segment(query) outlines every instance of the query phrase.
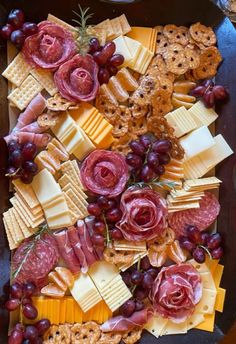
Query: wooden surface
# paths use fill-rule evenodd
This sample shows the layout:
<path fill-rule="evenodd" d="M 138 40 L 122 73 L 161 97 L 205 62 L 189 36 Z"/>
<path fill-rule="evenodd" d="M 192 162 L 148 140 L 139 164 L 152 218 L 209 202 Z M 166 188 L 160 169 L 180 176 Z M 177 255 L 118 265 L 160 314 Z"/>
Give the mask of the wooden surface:
<path fill-rule="evenodd" d="M 149 0 L 141 1 L 131 5 L 112 5 L 105 3 L 101 3 L 97 0 L 80 0 L 81 6 L 90 6 L 92 11 L 96 13 L 94 20 L 98 22 L 108 17 L 112 18 L 124 12 L 127 16 L 131 24 L 147 26 L 169 23 L 188 25 L 193 22 L 200 21 L 208 25 L 217 25 L 217 32 L 219 47 L 224 57 L 224 61 L 217 76 L 217 82 L 228 87 L 231 95 L 230 101 L 217 109 L 220 116 L 217 125 L 217 133 L 222 133 L 232 148 L 236 151 L 236 41 L 236 31 L 227 18 L 223 20 L 222 14 L 213 4 L 206 0 Z M 220 191 L 220 200 L 222 207 L 218 222 L 218 229 L 224 236 L 226 253 L 224 258 L 225 270 L 223 277 L 222 286 L 227 289 L 227 293 L 224 314 L 217 314 L 216 327 L 214 333 L 192 330 L 187 335 L 167 336 L 157 339 L 148 334 L 143 337 L 141 343 L 152 344 L 156 343 L 165 344 L 214 344 L 219 343 L 223 336 L 233 325 L 236 319 L 236 285 L 235 281 L 236 271 L 236 199 L 235 195 L 236 189 L 236 179 L 235 156 L 232 156 L 217 168 L 217 176 L 224 181 Z M 0 24 L 4 23 L 7 12 L 12 8 L 21 7 L 25 9 L 28 20 L 41 20 L 46 18 L 48 11 L 70 22 L 72 17 L 72 9 L 76 9 L 78 0 L 59 0 L 55 1 L 41 0 L 33 3 L 29 0 L 0 0 Z M 9 253 L 2 223 L 0 219 L 0 295 L 4 285 L 9 280 Z M 6 166 L 7 153 L 4 141 L 0 139 L 0 180 L 1 190 L 0 205 L 1 213 L 8 209 L 8 183 L 4 176 L 4 166 Z M 0 137 L 8 132 L 8 117 L 6 95 L 7 89 L 5 80 L 0 76 Z M 0 343 L 5 344 L 7 340 L 7 333 L 8 317 L 7 313 L 0 309 Z M 0 42 L 0 73 L 4 69 L 6 62 L 6 45 Z M 233 329 L 224 339 L 225 344 L 235 344 Z"/>

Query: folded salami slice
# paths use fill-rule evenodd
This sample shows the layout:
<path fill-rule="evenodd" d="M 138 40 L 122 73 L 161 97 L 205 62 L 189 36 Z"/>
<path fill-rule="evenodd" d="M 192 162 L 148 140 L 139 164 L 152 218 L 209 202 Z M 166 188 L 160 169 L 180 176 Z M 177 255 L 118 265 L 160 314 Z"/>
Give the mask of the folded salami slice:
<path fill-rule="evenodd" d="M 120 315 L 112 318 L 107 321 L 103 324 L 101 326 L 101 330 L 104 332 L 108 332 L 115 331 L 113 332 L 122 331 L 129 331 L 136 327 L 142 327 L 151 319 L 153 315 L 153 311 L 152 308 L 145 308 L 145 309 L 133 313 L 130 317 L 125 317 Z"/>
<path fill-rule="evenodd" d="M 220 211 L 220 205 L 217 199 L 213 194 L 209 192 L 205 192 L 204 196 L 199 203 L 201 208 L 190 209 L 172 213 L 168 215 L 168 219 L 169 225 L 175 232 L 177 237 L 181 236 L 186 234 L 185 231 L 187 225 L 195 225 L 198 229 L 202 231 L 207 229 L 216 219 Z"/>
<path fill-rule="evenodd" d="M 85 273 L 88 271 L 88 266 L 85 255 L 82 249 L 82 245 L 81 245 L 77 229 L 73 226 L 72 226 L 68 228 L 68 235 L 70 242 L 70 243 L 74 250 L 75 254 L 78 259 L 80 263 L 81 269 L 82 272 Z"/>
<path fill-rule="evenodd" d="M 55 83 L 62 97 L 69 100 L 73 102 L 84 101 L 90 101 L 95 99 L 98 90 L 99 84 L 97 75 L 98 73 L 98 66 L 91 55 L 82 55 L 78 54 L 62 65 L 60 67 L 54 76 Z"/>
<path fill-rule="evenodd" d="M 13 271 L 17 271 L 21 265 L 21 268 L 15 279 L 16 282 L 23 283 L 30 281 L 36 284 L 36 286 L 40 288 L 47 284 L 47 278 L 48 274 L 56 265 L 58 261 L 59 257 L 57 246 L 55 240 L 51 235 L 45 234 L 42 238 L 38 239 L 33 243 L 31 240 L 27 240 L 18 247 L 13 257 L 12 262 Z"/>
<path fill-rule="evenodd" d="M 83 220 L 79 220 L 78 222 L 77 220 L 77 227 L 79 238 L 81 243 L 81 247 L 83 251 L 86 258 L 86 260 L 89 266 L 90 266 L 97 260 L 95 256 L 92 242 L 87 228 Z"/>
<path fill-rule="evenodd" d="M 80 270 L 80 263 L 78 259 L 70 242 L 67 229 L 64 229 L 54 232 L 54 237 L 56 240 L 59 252 L 60 255 L 66 264 L 69 269 L 70 269 L 72 273 L 77 274 Z"/>
<path fill-rule="evenodd" d="M 117 152 L 102 150 L 95 150 L 85 159 L 81 167 L 80 174 L 81 172 L 81 180 L 85 188 L 95 194 L 104 195 L 110 198 L 118 196 L 124 189 L 128 180 L 128 167 L 125 160 L 124 156 Z"/>
<path fill-rule="evenodd" d="M 49 70 L 55 70 L 62 64 L 66 61 L 70 59 L 76 52 L 76 45 L 72 35 L 69 31 L 67 31 L 62 27 L 49 21 L 44 21 L 38 24 L 39 33 L 27 37 L 24 43 L 22 51 L 26 59 L 34 66 L 43 68 Z"/>

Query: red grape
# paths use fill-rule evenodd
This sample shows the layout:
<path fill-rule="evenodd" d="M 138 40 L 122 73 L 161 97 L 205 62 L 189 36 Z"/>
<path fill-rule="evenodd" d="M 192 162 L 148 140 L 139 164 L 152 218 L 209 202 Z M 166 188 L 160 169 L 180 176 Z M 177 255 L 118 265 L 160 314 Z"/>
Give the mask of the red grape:
<path fill-rule="evenodd" d="M 103 50 L 101 51 L 97 51 L 93 54 L 93 58 L 96 63 L 100 66 L 105 66 L 108 58 L 107 57 L 104 53 Z"/>
<path fill-rule="evenodd" d="M 102 52 L 107 58 L 107 60 L 112 57 L 113 54 L 115 53 L 116 47 L 115 43 L 112 41 L 108 41 L 110 42 L 107 42 L 104 46 L 102 50 Z"/>
<path fill-rule="evenodd" d="M 22 27 L 23 24 L 25 20 L 25 16 L 23 11 L 20 9 L 12 9 L 8 16 L 7 22 L 13 26 L 14 28 L 18 28 Z"/>
<path fill-rule="evenodd" d="M 125 302 L 120 308 L 120 314 L 124 316 L 125 317 L 129 317 L 134 313 L 135 309 L 135 302 L 133 300 L 129 300 Z"/>
<path fill-rule="evenodd" d="M 10 335 L 8 339 L 8 344 L 21 344 L 23 340 L 23 334 L 22 332 L 17 330 L 13 330 Z"/>
<path fill-rule="evenodd" d="M 120 209 L 118 208 L 111 208 L 113 209 L 109 209 L 106 213 L 106 216 L 108 220 L 109 221 L 114 223 L 119 221 L 121 219 L 122 215 L 122 213 Z"/>
<path fill-rule="evenodd" d="M 143 310 L 145 306 L 144 307 L 144 303 L 139 300 L 136 300 L 135 303 L 135 311 L 139 311 Z"/>
<path fill-rule="evenodd" d="M 20 332 L 23 332 L 24 330 L 24 325 L 20 324 L 22 323 L 18 323 L 16 324 L 14 329 Z"/>
<path fill-rule="evenodd" d="M 30 36 L 36 34 L 38 31 L 38 27 L 36 23 L 29 22 L 25 22 L 22 27 L 22 29 L 23 33 L 27 36 Z"/>
<path fill-rule="evenodd" d="M 191 90 L 190 94 L 195 97 L 203 97 L 204 94 L 206 90 L 206 87 L 201 85 L 199 86 L 198 86 L 192 90 Z"/>
<path fill-rule="evenodd" d="M 199 244 L 204 245 L 205 246 L 207 242 L 207 240 L 209 236 L 209 234 L 205 232 L 201 232 L 200 235 L 200 239 Z"/>
<path fill-rule="evenodd" d="M 23 46 L 25 39 L 26 38 L 24 33 L 20 30 L 17 30 L 13 31 L 10 38 L 12 43 L 19 49 Z"/>
<path fill-rule="evenodd" d="M 137 287 L 134 292 L 134 297 L 139 300 L 141 301 L 143 300 L 148 296 L 149 290 L 145 289 L 144 289 L 141 287 Z"/>
<path fill-rule="evenodd" d="M 146 272 L 152 276 L 154 280 L 156 278 L 159 272 L 159 269 L 157 268 L 152 267 L 150 268 L 146 271 Z"/>
<path fill-rule="evenodd" d="M 171 159 L 169 154 L 167 153 L 162 153 L 158 154 L 160 164 L 165 165 L 169 163 Z"/>
<path fill-rule="evenodd" d="M 197 246 L 186 237 L 182 236 L 183 237 L 180 237 L 179 241 L 181 248 L 185 249 L 190 252 L 192 252 L 196 247 Z"/>
<path fill-rule="evenodd" d="M 140 266 L 142 270 L 146 270 L 150 268 L 151 266 L 148 256 L 144 256 L 146 257 L 142 258 L 140 265 Z"/>
<path fill-rule="evenodd" d="M 119 69 L 115 66 L 111 65 L 108 64 L 106 67 L 108 71 L 110 76 L 113 76 L 117 74 L 118 70 Z"/>
<path fill-rule="evenodd" d="M 33 143 L 29 142 L 25 144 L 22 149 L 22 155 L 25 161 L 29 161 L 34 159 L 37 153 L 37 146 Z"/>
<path fill-rule="evenodd" d="M 110 199 L 109 201 L 108 199 L 108 209 L 111 209 L 117 207 L 117 203 L 114 199 Z"/>
<path fill-rule="evenodd" d="M 89 46 L 89 53 L 93 53 L 92 54 L 100 49 L 100 45 L 99 40 L 95 37 L 94 37 L 90 39 Z"/>
<path fill-rule="evenodd" d="M 4 25 L 3 27 L 1 27 L 0 31 L 0 35 L 3 39 L 8 40 L 10 39 L 11 34 L 14 30 L 13 26 L 9 24 Z"/>
<path fill-rule="evenodd" d="M 23 306 L 23 315 L 27 318 L 31 320 L 33 320 L 37 317 L 38 313 L 38 312 L 34 305 L 30 304 L 27 304 Z"/>
<path fill-rule="evenodd" d="M 17 283 L 13 283 L 10 287 L 10 293 L 11 297 L 18 299 L 22 299 L 21 298 L 23 294 L 22 286 L 19 283 L 15 282 Z"/>
<path fill-rule="evenodd" d="M 130 166 L 138 169 L 139 168 L 142 166 L 143 162 L 142 158 L 138 155 L 133 153 L 128 153 L 126 157 L 126 163 Z"/>
<path fill-rule="evenodd" d="M 102 195 L 97 198 L 97 203 L 101 209 L 107 209 L 109 208 L 108 203 L 108 199 L 104 196 Z"/>
<path fill-rule="evenodd" d="M 211 251 L 211 255 L 213 259 L 220 259 L 223 255 L 223 248 L 221 247 L 219 247 Z"/>
<path fill-rule="evenodd" d="M 9 153 L 11 153 L 15 151 L 16 150 L 21 150 L 21 149 L 20 145 L 17 141 L 13 140 L 9 142 L 8 145 L 8 149 Z"/>
<path fill-rule="evenodd" d="M 36 291 L 37 289 L 35 284 L 31 282 L 28 282 L 23 285 L 23 290 L 24 294 L 26 297 L 30 297 L 33 296 L 33 295 Z"/>
<path fill-rule="evenodd" d="M 160 165 L 154 168 L 154 172 L 159 176 L 163 175 L 165 172 L 165 167 L 162 165 Z"/>
<path fill-rule="evenodd" d="M 140 142 L 136 141 L 134 141 L 134 140 L 130 142 L 129 145 L 132 151 L 136 154 L 140 156 L 143 156 L 145 154 L 146 150 L 146 149 Z"/>
<path fill-rule="evenodd" d="M 5 304 L 5 309 L 6 309 L 11 312 L 12 311 L 16 310 L 19 307 L 20 303 L 21 303 L 19 299 L 9 299 Z"/>
<path fill-rule="evenodd" d="M 142 169 L 141 172 L 141 179 L 145 182 L 149 182 L 153 179 L 154 179 L 156 175 L 155 174 L 153 170 L 154 169 L 152 169 L 146 164 L 144 164 Z"/>
<path fill-rule="evenodd" d="M 99 70 L 98 74 L 98 78 L 100 85 L 105 84 L 103 83 L 107 84 L 109 82 L 110 74 L 108 70 L 107 69 L 107 68 L 100 67 Z"/>
<path fill-rule="evenodd" d="M 171 142 L 169 140 L 163 139 L 164 140 L 159 140 L 155 142 L 154 142 L 152 147 L 154 152 L 159 153 L 167 153 L 171 150 L 172 146 Z"/>
<path fill-rule="evenodd" d="M 92 215 L 96 216 L 96 217 L 100 215 L 101 214 L 101 210 L 98 204 L 96 203 L 90 203 L 87 208 L 89 214 Z"/>
<path fill-rule="evenodd" d="M 24 297 L 22 300 L 22 305 L 31 304 L 32 304 L 32 299 L 29 297 Z"/>
<path fill-rule="evenodd" d="M 114 228 L 110 230 L 110 234 L 112 239 L 115 240 L 121 240 L 123 239 L 123 235 L 121 231 L 117 228 Z"/>
<path fill-rule="evenodd" d="M 39 320 L 36 324 L 35 322 L 35 325 L 38 331 L 39 335 L 43 335 L 49 328 L 51 325 L 50 321 L 47 319 L 43 319 Z"/>
<path fill-rule="evenodd" d="M 159 155 L 157 153 L 153 152 L 149 152 L 147 155 L 147 162 L 148 166 L 152 168 L 152 169 L 156 168 L 159 164 Z"/>
<path fill-rule="evenodd" d="M 211 108 L 214 107 L 215 103 L 215 97 L 213 91 L 209 91 L 211 90 L 207 91 L 206 91 L 203 97 L 203 100 L 204 104 L 207 108 Z"/>
<path fill-rule="evenodd" d="M 9 165 L 10 165 L 17 168 L 21 167 L 23 160 L 22 154 L 20 150 L 15 150 L 10 154 L 9 159 Z"/>
<path fill-rule="evenodd" d="M 212 250 L 213 250 L 219 247 L 222 241 L 222 238 L 220 234 L 219 233 L 216 233 L 212 234 L 208 237 L 207 242 L 207 247 Z"/>
<path fill-rule="evenodd" d="M 193 258 L 197 261 L 196 262 L 200 263 L 200 264 L 205 262 L 206 257 L 205 256 L 205 252 L 203 248 L 199 247 L 198 247 L 194 249 L 192 253 Z"/>
<path fill-rule="evenodd" d="M 37 336 L 38 338 L 39 333 L 37 328 L 35 326 L 29 325 L 30 326 L 26 326 L 24 333 L 24 337 L 25 339 L 34 340 Z"/>
<path fill-rule="evenodd" d="M 143 279 L 143 273 L 141 271 L 135 270 L 137 271 L 133 271 L 131 275 L 131 280 L 134 285 L 140 285 L 142 283 Z"/>
<path fill-rule="evenodd" d="M 91 237 L 91 239 L 94 244 L 95 245 L 101 247 L 105 246 L 104 245 L 104 236 L 100 234 L 96 233 L 93 233 Z"/>
<path fill-rule="evenodd" d="M 31 174 L 34 175 L 37 173 L 38 169 L 38 168 L 37 164 L 32 161 L 26 161 L 25 163 L 24 161 L 23 168 L 26 172 Z"/>
<path fill-rule="evenodd" d="M 188 225 L 186 229 L 187 235 L 189 240 L 194 243 L 197 244 L 199 243 L 201 239 L 201 234 L 200 236 L 201 232 L 200 231 L 196 226 L 192 225 Z"/>
<path fill-rule="evenodd" d="M 105 229 L 105 223 L 102 221 L 96 221 L 94 224 L 93 228 L 96 233 L 100 234 L 104 233 Z"/>
<path fill-rule="evenodd" d="M 219 100 L 223 100 L 226 99 L 229 95 L 227 91 L 224 87 L 220 85 L 217 85 L 213 87 L 213 91 L 215 99 Z"/>
<path fill-rule="evenodd" d="M 25 184 L 29 184 L 31 183 L 33 179 L 33 175 L 25 171 L 24 170 L 21 177 L 21 181 Z"/>
<path fill-rule="evenodd" d="M 120 54 L 115 54 L 108 60 L 110 61 L 108 61 L 110 65 L 117 67 L 123 64 L 124 62 L 124 56 Z"/>
<path fill-rule="evenodd" d="M 151 144 L 152 142 L 152 140 L 150 136 L 146 134 L 145 134 L 141 136 L 139 140 L 139 141 L 146 149 L 147 150 Z"/>
<path fill-rule="evenodd" d="M 153 277 L 150 275 L 152 274 L 150 274 L 146 272 L 147 273 L 144 273 L 142 284 L 142 287 L 145 289 L 149 289 L 149 291 L 152 287 L 152 285 L 154 281 Z"/>
<path fill-rule="evenodd" d="M 132 286 L 131 277 L 130 273 L 127 271 L 123 271 L 121 275 L 124 282 L 128 287 L 131 287 Z"/>

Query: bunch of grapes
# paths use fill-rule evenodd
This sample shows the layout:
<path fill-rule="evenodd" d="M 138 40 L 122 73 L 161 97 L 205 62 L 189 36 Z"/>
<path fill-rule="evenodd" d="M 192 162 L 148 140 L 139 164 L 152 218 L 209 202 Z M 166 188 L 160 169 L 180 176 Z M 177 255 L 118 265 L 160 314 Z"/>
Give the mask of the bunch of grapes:
<path fill-rule="evenodd" d="M 122 217 L 122 213 L 119 207 L 118 201 L 114 199 L 109 199 L 102 195 L 97 197 L 95 202 L 89 204 L 87 208 L 89 214 L 95 216 L 96 220 L 94 224 L 93 229 L 92 241 L 95 246 L 104 247 L 105 242 L 104 237 L 106 234 L 106 229 L 109 230 L 109 237 L 114 240 L 119 240 L 123 239 L 123 235 L 119 229 L 115 227 L 115 223 L 119 221 Z"/>
<path fill-rule="evenodd" d="M 159 272 L 159 269 L 152 267 L 148 258 L 149 257 L 144 257 L 140 263 L 140 267 L 137 266 L 137 263 L 124 272 L 120 273 L 124 282 L 127 286 L 133 293 L 133 298 L 125 302 L 120 308 L 120 312 L 123 316 L 127 317 L 132 316 L 133 312 L 142 310 L 144 307 L 144 299 L 147 298 L 154 281 L 157 276 Z"/>
<path fill-rule="evenodd" d="M 181 236 L 179 240 L 181 247 L 191 253 L 192 257 L 199 263 L 204 263 L 206 259 L 206 254 L 209 254 L 212 259 L 220 259 L 223 254 L 223 248 L 221 247 L 222 239 L 221 234 L 217 233 L 210 234 L 205 232 L 201 232 L 196 226 L 190 225 L 186 227 L 186 236 Z"/>
<path fill-rule="evenodd" d="M 191 95 L 194 96 L 198 98 L 202 98 L 204 103 L 207 108 L 211 108 L 214 107 L 216 101 L 219 100 L 225 100 L 229 95 L 227 91 L 223 86 L 219 85 L 215 85 L 213 81 L 211 80 L 206 80 L 200 85 L 199 85 L 191 91 Z"/>
<path fill-rule="evenodd" d="M 141 136 L 139 140 L 131 141 L 129 145 L 132 151 L 126 155 L 126 160 L 127 164 L 131 167 L 131 172 L 136 181 L 151 182 L 149 181 L 155 180 L 165 173 L 165 169 L 164 165 L 168 164 L 171 158 L 169 154 L 172 147 L 171 142 L 165 139 L 157 140 L 151 136 L 146 134 Z"/>
<path fill-rule="evenodd" d="M 7 176 L 13 179 L 17 179 L 20 178 L 23 183 L 27 184 L 32 182 L 33 176 L 37 173 L 38 169 L 37 164 L 33 160 L 37 153 L 37 146 L 33 143 L 29 142 L 23 145 L 21 145 L 16 141 L 13 140 L 8 143 L 8 147 L 9 157 L 8 162 L 9 166 L 6 171 L 6 176 Z"/>
<path fill-rule="evenodd" d="M 15 326 L 11 331 L 8 341 L 8 344 L 42 344 L 43 342 L 42 335 L 50 328 L 51 324 L 48 319 L 41 319 L 33 325 L 24 326 L 19 323 L 15 325 Z"/>
<path fill-rule="evenodd" d="M 94 60 L 98 65 L 99 67 L 98 78 L 100 84 L 108 83 L 111 76 L 116 75 L 118 71 L 117 67 L 123 64 L 124 63 L 124 59 L 123 55 L 119 54 L 114 54 L 116 49 L 115 43 L 111 41 L 108 42 L 102 47 L 99 42 L 97 38 L 91 38 L 89 46 L 90 48 L 89 53 L 93 55 Z"/>
<path fill-rule="evenodd" d="M 23 11 L 19 9 L 12 9 L 8 16 L 7 23 L 8 24 L 5 25 L 0 29 L 0 33 L 1 37 L 5 40 L 10 40 L 17 48 L 21 49 L 23 45 L 26 38 L 27 37 L 37 33 L 38 31 L 38 27 L 36 23 L 29 22 L 25 22 L 25 15 Z"/>

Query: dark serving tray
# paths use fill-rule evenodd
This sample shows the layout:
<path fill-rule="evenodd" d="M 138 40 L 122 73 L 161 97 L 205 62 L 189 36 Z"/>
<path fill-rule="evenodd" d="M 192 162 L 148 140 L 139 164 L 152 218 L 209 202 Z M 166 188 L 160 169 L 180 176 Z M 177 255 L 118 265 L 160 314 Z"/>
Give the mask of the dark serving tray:
<path fill-rule="evenodd" d="M 199 21 L 207 25 L 215 26 L 218 39 L 218 45 L 224 58 L 224 62 L 217 75 L 217 83 L 227 86 L 231 95 L 230 102 L 217 108 L 217 111 L 220 115 L 216 125 L 217 133 L 222 133 L 233 150 L 236 151 L 236 112 L 236 66 L 236 31 L 231 23 L 212 2 L 205 0 L 140 0 L 130 4 L 131 0 L 116 1 L 80 0 L 80 4 L 84 7 L 89 6 L 95 15 L 93 21 L 97 23 L 107 18 L 112 18 L 123 13 L 126 14 L 131 25 L 148 26 L 170 23 L 186 25 Z M 223 182 L 220 191 L 220 202 L 222 207 L 218 222 L 218 230 L 223 234 L 225 243 L 225 255 L 223 261 L 225 268 L 222 285 L 227 291 L 224 313 L 216 315 L 216 324 L 214 333 L 210 333 L 193 329 L 186 335 L 165 336 L 158 339 L 145 332 L 140 343 L 147 344 L 159 343 L 164 344 L 185 344 L 189 343 L 196 344 L 215 344 L 220 342 L 223 337 L 229 330 L 236 320 L 236 285 L 235 281 L 236 271 L 236 199 L 235 195 L 236 185 L 236 179 L 235 156 L 231 156 L 217 168 L 217 175 Z M 8 12 L 13 8 L 22 8 L 26 13 L 28 20 L 37 21 L 43 20 L 51 13 L 70 23 L 73 17 L 72 10 L 77 10 L 78 0 L 42 0 L 38 1 L 26 0 L 0 0 L 0 24 L 4 23 Z M 0 296 L 5 283 L 9 280 L 10 254 L 3 226 L 2 219 L 0 219 Z M 7 163 L 7 151 L 3 139 L 0 139 L 0 209 L 2 214 L 9 206 L 9 199 L 8 183 L 4 176 L 4 168 Z M 8 132 L 7 90 L 7 82 L 0 76 L 0 138 Z M 8 314 L 0 308 L 0 344 L 7 344 Z M 0 41 L 0 73 L 4 70 L 6 63 L 6 45 Z M 226 343 L 236 343 L 231 336 Z"/>

